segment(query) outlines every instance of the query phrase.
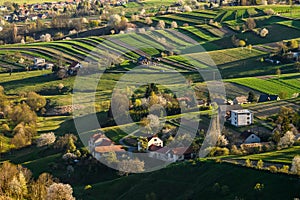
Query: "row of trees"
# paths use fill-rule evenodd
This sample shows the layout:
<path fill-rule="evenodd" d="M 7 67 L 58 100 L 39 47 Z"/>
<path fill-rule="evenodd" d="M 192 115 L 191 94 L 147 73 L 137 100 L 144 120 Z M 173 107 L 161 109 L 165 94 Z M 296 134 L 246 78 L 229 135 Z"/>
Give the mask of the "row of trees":
<path fill-rule="evenodd" d="M 11 144 L 16 148 L 20 148 L 32 144 L 32 138 L 36 136 L 37 132 L 37 113 L 42 113 L 45 111 L 44 108 L 46 104 L 46 99 L 39 95 L 34 92 L 30 92 L 26 94 L 26 100 L 21 100 L 23 101 L 17 103 L 11 102 L 8 98 L 4 93 L 3 87 L 0 87 L 0 110 L 3 116 L 6 120 L 2 124 L 1 128 L 3 133 L 8 137 L 12 137 Z"/>
<path fill-rule="evenodd" d="M 300 124 L 300 115 L 294 109 L 286 107 L 282 107 L 280 111 L 276 121 L 275 120 L 276 126 L 276 127 L 273 132 L 272 140 L 277 144 L 279 148 L 285 148 L 293 145 L 295 141 L 295 136 L 298 132 L 297 129 L 299 128 Z"/>
<path fill-rule="evenodd" d="M 13 199 L 20 200 L 24 199 L 33 200 L 59 200 L 63 199 L 68 200 L 76 200 L 73 196 L 73 191 L 72 187 L 68 184 L 59 183 L 59 181 L 51 176 L 50 174 L 46 173 L 41 174 L 36 181 L 32 176 L 31 171 L 25 168 L 20 165 L 15 165 L 8 162 L 4 162 L 0 168 L 0 199 L 6 199 L 8 200 Z"/>
<path fill-rule="evenodd" d="M 291 168 L 287 165 L 283 165 L 282 168 L 279 168 L 273 165 L 266 167 L 264 162 L 262 160 L 258 160 L 254 166 L 253 162 L 249 159 L 246 159 L 244 165 L 247 167 L 254 167 L 260 170 L 264 169 L 267 170 L 268 170 L 274 173 L 278 172 L 285 173 L 289 173 L 293 174 L 300 175 L 300 156 L 298 155 L 296 155 L 293 159 L 292 161 Z"/>

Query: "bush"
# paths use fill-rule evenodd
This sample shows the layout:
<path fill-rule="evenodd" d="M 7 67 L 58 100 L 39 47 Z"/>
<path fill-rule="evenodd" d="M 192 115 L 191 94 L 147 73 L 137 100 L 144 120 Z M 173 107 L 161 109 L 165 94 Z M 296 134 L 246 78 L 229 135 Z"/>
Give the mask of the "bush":
<path fill-rule="evenodd" d="M 280 169 L 278 171 L 282 173 L 289 173 L 289 166 L 287 165 L 282 165 L 284 166 Z"/>
<path fill-rule="evenodd" d="M 56 138 L 55 134 L 52 132 L 49 133 L 41 134 L 39 138 L 37 140 L 37 146 L 40 147 L 52 144 L 55 142 Z"/>
<path fill-rule="evenodd" d="M 275 13 L 273 9 L 269 8 L 270 9 L 265 9 L 264 12 L 265 14 L 270 15 L 274 15 Z"/>
<path fill-rule="evenodd" d="M 268 168 L 270 172 L 275 173 L 277 172 L 277 167 L 273 165 L 271 166 L 268 167 Z"/>
<path fill-rule="evenodd" d="M 43 42 L 50 42 L 52 39 L 50 34 L 45 34 L 40 36 L 40 40 Z"/>
<path fill-rule="evenodd" d="M 89 190 L 93 187 L 90 185 L 86 185 L 84 189 L 85 190 Z"/>
<path fill-rule="evenodd" d="M 10 132 L 11 130 L 9 126 L 7 125 L 9 124 L 2 124 L 2 130 L 5 134 Z"/>
<path fill-rule="evenodd" d="M 260 36 L 262 37 L 266 37 L 269 32 L 268 29 L 264 28 L 260 31 Z"/>
<path fill-rule="evenodd" d="M 291 171 L 295 174 L 300 175 L 300 156 L 298 155 L 294 157 L 292 161 L 292 166 Z"/>
<path fill-rule="evenodd" d="M 99 26 L 99 20 L 91 20 L 89 23 L 89 27 L 94 28 Z"/>
<path fill-rule="evenodd" d="M 55 32 L 54 39 L 57 40 L 58 40 L 64 37 L 64 34 L 61 32 L 57 32 L 56 34 Z"/>
<path fill-rule="evenodd" d="M 229 149 L 227 148 L 216 147 L 212 148 L 212 149 L 209 154 L 209 156 L 213 157 L 218 156 L 224 156 L 229 155 Z"/>
<path fill-rule="evenodd" d="M 258 169 L 262 169 L 264 166 L 264 164 L 262 160 L 259 160 L 257 163 L 257 167 Z"/>
<path fill-rule="evenodd" d="M 25 36 L 27 37 L 25 38 L 27 43 L 31 43 L 35 42 L 34 38 L 29 36 Z"/>

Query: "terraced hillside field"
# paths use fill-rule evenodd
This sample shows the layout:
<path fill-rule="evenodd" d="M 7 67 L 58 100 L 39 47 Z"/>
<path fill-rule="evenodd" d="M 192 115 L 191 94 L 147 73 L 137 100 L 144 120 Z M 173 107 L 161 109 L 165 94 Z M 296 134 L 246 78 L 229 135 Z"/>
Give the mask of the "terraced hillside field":
<path fill-rule="evenodd" d="M 298 73 L 294 74 L 282 75 L 281 77 L 271 76 L 253 77 L 245 78 L 231 79 L 227 80 L 227 81 L 235 83 L 246 86 L 255 90 L 268 94 L 279 94 L 283 92 L 287 93 L 288 97 L 292 97 L 293 94 L 298 93 L 300 92 L 300 74 Z"/>
<path fill-rule="evenodd" d="M 299 110 L 300 108 L 300 98 L 295 98 L 293 99 L 283 100 L 270 102 L 262 103 L 255 105 L 247 105 L 244 107 L 251 109 L 256 117 L 258 118 L 265 119 L 271 116 L 278 114 L 282 106 L 293 108 L 295 110 Z M 258 95 L 255 96 L 258 97 Z"/>

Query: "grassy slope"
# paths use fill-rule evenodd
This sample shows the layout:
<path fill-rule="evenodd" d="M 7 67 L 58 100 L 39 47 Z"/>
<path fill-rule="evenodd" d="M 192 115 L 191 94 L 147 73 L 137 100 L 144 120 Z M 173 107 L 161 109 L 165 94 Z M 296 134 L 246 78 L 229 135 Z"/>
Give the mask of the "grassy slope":
<path fill-rule="evenodd" d="M 156 196 L 152 199 L 235 199 L 235 197 L 246 199 L 291 199 L 297 196 L 300 188 L 297 178 L 289 177 L 285 175 L 273 174 L 266 172 L 249 169 L 222 163 L 222 164 L 207 162 L 201 162 L 195 165 L 184 163 L 180 163 L 155 172 L 143 174 L 133 175 L 115 180 L 101 183 L 94 185 L 90 191 L 85 192 L 80 188 L 75 188 L 76 194 L 83 197 L 88 200 L 97 199 L 144 199 L 148 195 Z M 224 195 L 214 191 L 213 187 L 216 182 L 222 185 L 228 185 L 229 191 Z M 261 193 L 257 194 L 253 188 L 256 183 L 263 183 L 265 187 Z"/>
<path fill-rule="evenodd" d="M 279 78 L 275 76 L 271 76 L 266 78 L 262 77 L 258 77 L 242 78 L 225 80 L 227 81 L 235 83 L 249 87 L 264 93 L 271 94 L 278 94 L 283 91 L 287 92 L 288 96 L 291 97 L 294 93 L 298 93 L 300 90 L 299 84 L 300 82 L 299 77 L 299 73 L 295 73 L 297 74 L 293 74 L 283 75 Z"/>
<path fill-rule="evenodd" d="M 260 160 L 271 162 L 275 162 L 290 164 L 292 160 L 295 156 L 300 154 L 300 146 L 297 146 L 277 151 L 264 153 L 251 155 L 234 158 L 237 159 L 243 159 L 258 160 L 262 159 Z"/>

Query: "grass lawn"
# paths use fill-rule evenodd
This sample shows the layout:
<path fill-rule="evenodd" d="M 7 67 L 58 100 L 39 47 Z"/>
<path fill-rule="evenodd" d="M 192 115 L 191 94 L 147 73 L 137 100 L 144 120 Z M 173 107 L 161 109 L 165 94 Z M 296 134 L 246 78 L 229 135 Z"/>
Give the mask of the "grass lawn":
<path fill-rule="evenodd" d="M 280 76 L 279 78 L 274 75 L 275 76 L 269 76 L 268 78 L 260 77 L 239 78 L 235 79 L 230 79 L 226 80 L 226 81 L 235 83 L 246 86 L 255 90 L 268 94 L 278 94 L 281 92 L 285 92 L 289 95 L 287 96 L 290 97 L 295 93 L 298 93 L 300 90 L 299 84 L 300 82 L 300 73 L 295 73 L 297 74 L 289 74 Z"/>
<path fill-rule="evenodd" d="M 243 159 L 258 160 L 262 159 L 260 160 L 271 162 L 276 162 L 280 163 L 291 164 L 292 160 L 296 155 L 300 155 L 300 146 L 295 146 L 290 148 L 276 151 L 258 154 L 251 155 L 234 158 L 235 159 Z"/>

